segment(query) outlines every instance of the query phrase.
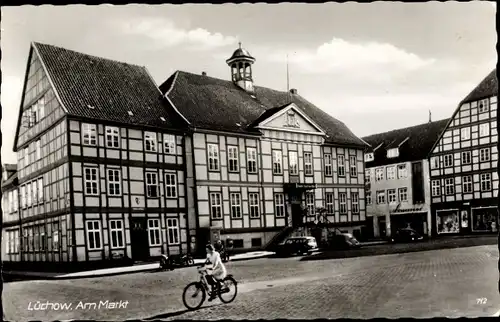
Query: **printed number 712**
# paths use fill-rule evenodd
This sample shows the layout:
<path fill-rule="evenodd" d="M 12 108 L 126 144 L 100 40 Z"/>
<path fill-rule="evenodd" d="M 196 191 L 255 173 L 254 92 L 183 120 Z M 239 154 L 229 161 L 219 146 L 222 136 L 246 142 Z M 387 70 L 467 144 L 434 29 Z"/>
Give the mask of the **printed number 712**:
<path fill-rule="evenodd" d="M 487 298 L 477 298 L 477 304 L 486 304 L 487 302 Z"/>

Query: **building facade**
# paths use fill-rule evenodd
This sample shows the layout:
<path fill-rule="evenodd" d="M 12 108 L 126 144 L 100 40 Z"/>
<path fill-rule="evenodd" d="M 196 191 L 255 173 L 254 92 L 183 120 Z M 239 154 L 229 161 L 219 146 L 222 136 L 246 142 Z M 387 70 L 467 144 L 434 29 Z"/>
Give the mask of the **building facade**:
<path fill-rule="evenodd" d="M 288 227 L 296 227 L 308 222 L 327 221 L 329 225 L 351 232 L 360 232 L 365 222 L 363 149 L 367 145 L 358 138 L 343 124 L 304 99 L 294 90 L 283 92 L 253 85 L 252 64 L 256 61 L 246 50 L 238 48 L 227 62 L 231 71 L 231 81 L 178 71 L 159 87 L 172 107 L 188 121 L 192 130 L 186 144 L 188 166 L 187 175 L 193 202 L 188 205 L 190 222 L 197 222 L 197 226 L 190 227 L 190 234 L 199 236 L 198 243 L 203 244 L 208 238 L 201 232 L 216 228 L 217 239 L 233 239 L 235 248 L 261 248 L 270 243 L 276 235 Z M 326 216 L 319 216 L 318 208 L 326 208 Z"/>
<path fill-rule="evenodd" d="M 2 182 L 1 186 L 2 194 L 2 224 L 8 222 L 6 223 L 19 219 L 18 199 L 17 172 L 17 166 L 14 164 L 2 164 Z M 2 256 L 2 260 L 16 260 L 19 255 L 19 230 L 13 229 L 8 229 L 2 235 Z"/>
<path fill-rule="evenodd" d="M 397 229 L 406 228 L 412 228 L 423 235 L 431 235 L 432 230 L 429 170 L 427 156 L 432 147 L 447 124 L 448 120 L 441 120 L 410 127 L 372 135 L 362 139 L 372 146 L 365 153 L 366 171 L 365 175 L 367 208 L 367 221 L 374 238 L 383 238 L 390 237 Z"/>
<path fill-rule="evenodd" d="M 498 157 L 497 106 L 498 83 L 495 69 L 460 103 L 429 155 L 432 205 L 432 214 L 433 224 L 437 235 L 450 234 L 460 234 L 498 232 Z"/>

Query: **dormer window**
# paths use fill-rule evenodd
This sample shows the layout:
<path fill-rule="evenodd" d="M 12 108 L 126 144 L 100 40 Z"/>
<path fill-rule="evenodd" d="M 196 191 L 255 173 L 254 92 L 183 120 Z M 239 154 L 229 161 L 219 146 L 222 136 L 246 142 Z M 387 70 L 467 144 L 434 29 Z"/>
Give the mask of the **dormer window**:
<path fill-rule="evenodd" d="M 395 158 L 399 156 L 399 150 L 398 148 L 395 148 L 387 150 L 387 158 Z"/>
<path fill-rule="evenodd" d="M 365 162 L 369 162 L 374 160 L 374 153 L 365 153 L 364 158 Z"/>
<path fill-rule="evenodd" d="M 478 112 L 480 113 L 489 111 L 488 110 L 488 99 L 484 99 L 480 101 L 479 100 L 478 107 Z"/>

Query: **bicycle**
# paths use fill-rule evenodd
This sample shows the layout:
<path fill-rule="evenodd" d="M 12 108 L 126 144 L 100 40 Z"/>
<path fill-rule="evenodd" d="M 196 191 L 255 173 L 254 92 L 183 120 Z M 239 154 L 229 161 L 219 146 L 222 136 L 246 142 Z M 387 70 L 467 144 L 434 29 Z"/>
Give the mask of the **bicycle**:
<path fill-rule="evenodd" d="M 226 304 L 231 303 L 236 298 L 237 292 L 237 282 L 230 273 L 222 281 L 222 289 L 220 283 L 215 283 L 215 285 L 211 290 L 210 285 L 207 279 L 207 269 L 203 266 L 197 267 L 200 277 L 200 281 L 196 282 L 192 282 L 187 285 L 184 289 L 183 294 L 183 302 L 185 306 L 188 310 L 195 310 L 201 307 L 205 300 L 207 295 L 211 296 L 214 294 L 211 292 L 216 292 L 217 295 L 222 302 Z M 234 285 L 234 294 L 227 299 L 224 296 L 225 294 L 230 293 L 230 284 Z M 188 300 L 195 298 L 199 298 L 199 303 L 192 306 L 188 304 Z M 189 289 L 194 287 L 194 293 L 190 295 Z"/>

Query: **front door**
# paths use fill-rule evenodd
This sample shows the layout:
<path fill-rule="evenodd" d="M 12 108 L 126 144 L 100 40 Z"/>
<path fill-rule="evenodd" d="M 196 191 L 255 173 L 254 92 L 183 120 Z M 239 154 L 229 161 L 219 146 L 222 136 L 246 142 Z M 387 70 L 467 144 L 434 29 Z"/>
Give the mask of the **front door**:
<path fill-rule="evenodd" d="M 132 255 L 132 259 L 136 261 L 144 260 L 149 257 L 149 244 L 147 228 L 147 223 L 146 218 L 131 218 L 130 223 L 131 247 Z"/>
<path fill-rule="evenodd" d="M 303 224 L 303 211 L 300 203 L 292 203 L 291 207 L 292 211 L 292 226 L 295 227 L 301 227 Z"/>

